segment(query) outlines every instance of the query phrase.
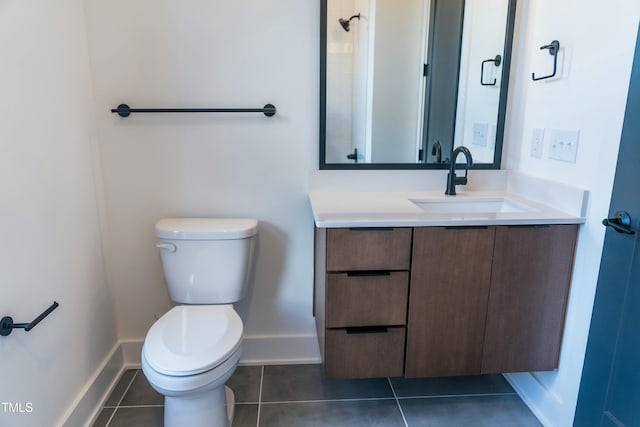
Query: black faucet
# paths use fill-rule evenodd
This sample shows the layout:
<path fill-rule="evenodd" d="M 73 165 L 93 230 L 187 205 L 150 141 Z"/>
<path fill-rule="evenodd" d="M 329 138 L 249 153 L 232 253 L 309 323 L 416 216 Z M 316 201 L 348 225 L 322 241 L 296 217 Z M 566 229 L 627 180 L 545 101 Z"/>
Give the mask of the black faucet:
<path fill-rule="evenodd" d="M 442 147 L 441 142 L 437 141 L 433 144 L 431 154 L 436 157 L 435 162 L 435 163 L 439 164 L 442 163 Z"/>
<path fill-rule="evenodd" d="M 448 175 L 447 176 L 447 184 L 445 194 L 448 195 L 456 195 L 456 185 L 467 185 L 467 177 L 468 167 L 472 166 L 473 162 L 472 156 L 468 148 L 462 146 L 458 146 L 453 152 Z M 457 177 L 455 173 L 456 161 L 457 158 L 460 153 L 463 153 L 466 159 L 465 177 Z"/>

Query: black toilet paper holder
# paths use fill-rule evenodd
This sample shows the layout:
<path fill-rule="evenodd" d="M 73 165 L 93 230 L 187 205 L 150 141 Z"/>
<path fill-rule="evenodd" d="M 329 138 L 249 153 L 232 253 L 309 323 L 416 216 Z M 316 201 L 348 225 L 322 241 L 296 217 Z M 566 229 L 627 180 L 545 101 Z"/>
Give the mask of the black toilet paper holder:
<path fill-rule="evenodd" d="M 27 332 L 32 329 L 53 311 L 60 305 L 54 300 L 53 304 L 31 322 L 29 323 L 14 323 L 13 318 L 9 316 L 6 316 L 0 319 L 0 336 L 6 336 L 10 335 L 13 329 L 23 329 Z"/>

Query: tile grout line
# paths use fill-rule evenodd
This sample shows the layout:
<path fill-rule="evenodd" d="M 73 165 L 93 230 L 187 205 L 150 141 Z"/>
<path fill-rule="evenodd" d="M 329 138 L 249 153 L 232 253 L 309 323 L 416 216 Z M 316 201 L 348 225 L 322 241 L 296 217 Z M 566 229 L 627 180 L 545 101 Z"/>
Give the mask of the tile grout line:
<path fill-rule="evenodd" d="M 390 377 L 387 377 L 388 382 L 390 386 L 395 399 L 397 405 L 403 420 L 405 427 L 408 427 L 408 424 L 402 409 L 401 405 L 397 396 L 391 380 Z"/>
<path fill-rule="evenodd" d="M 133 376 L 123 393 L 121 397 L 116 404 L 116 405 L 113 411 L 106 424 L 105 423 L 105 427 L 109 427 L 109 423 L 110 424 L 118 409 L 125 396 L 129 390 L 133 382 L 137 376 L 139 372 L 137 369 Z"/>
<path fill-rule="evenodd" d="M 291 400 L 269 401 L 265 401 L 259 402 L 263 405 L 284 404 L 309 403 L 334 402 L 370 401 L 399 400 L 426 399 L 451 398 L 466 397 L 481 397 L 504 396 L 511 396 L 518 395 L 515 393 L 471 393 L 469 394 L 459 394 L 437 395 L 425 395 L 403 396 L 398 397 L 394 396 L 388 397 L 365 397 L 326 399 L 304 400 Z M 243 402 L 239 405 L 260 404 L 258 402 Z"/>
<path fill-rule="evenodd" d="M 135 374 L 133 376 L 124 392 L 121 397 L 118 401 L 116 407 L 120 407 L 123 400 L 126 395 L 131 387 L 133 383 L 141 371 L 140 370 L 136 370 Z"/>
<path fill-rule="evenodd" d="M 258 402 L 257 417 L 256 422 L 256 426 L 259 427 L 260 423 L 260 416 L 262 400 L 263 378 L 264 380 L 264 365 L 262 365 L 261 368 L 261 374 L 259 391 Z"/>
<path fill-rule="evenodd" d="M 474 397 L 481 397 L 504 396 L 513 396 L 518 394 L 516 393 L 469 393 L 467 394 L 453 394 L 431 395 L 418 395 L 398 397 L 398 400 L 424 399 L 430 399 L 451 398 Z"/>
<path fill-rule="evenodd" d="M 119 406 L 118 409 L 126 409 L 145 408 L 161 408 L 165 406 L 163 405 L 125 405 L 123 406 Z"/>
<path fill-rule="evenodd" d="M 395 397 L 384 397 L 362 398 L 357 398 L 349 398 L 327 399 L 305 400 L 272 401 L 266 402 L 262 402 L 263 405 L 284 404 L 312 403 L 335 402 L 343 402 L 366 401 L 376 401 L 395 400 Z"/>

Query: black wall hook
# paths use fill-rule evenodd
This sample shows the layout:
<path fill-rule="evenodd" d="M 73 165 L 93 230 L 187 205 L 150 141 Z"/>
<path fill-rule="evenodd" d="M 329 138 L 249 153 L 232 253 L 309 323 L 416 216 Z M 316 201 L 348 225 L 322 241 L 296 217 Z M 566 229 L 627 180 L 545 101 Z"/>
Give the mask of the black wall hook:
<path fill-rule="evenodd" d="M 502 58 L 499 54 L 494 57 L 496 58 L 489 59 L 482 61 L 481 66 L 481 72 L 480 81 L 481 85 L 486 86 L 495 86 L 497 81 L 496 77 L 492 80 L 494 81 L 490 83 L 485 83 L 484 80 L 484 67 L 485 63 L 492 62 L 493 62 L 495 67 L 499 67 L 502 62 Z"/>
<path fill-rule="evenodd" d="M 3 317 L 0 321 L 0 336 L 8 336 L 15 329 L 23 329 L 27 332 L 32 329 L 53 311 L 60 305 L 54 301 L 52 305 L 42 313 L 38 316 L 30 323 L 14 323 L 12 317 L 8 316 Z"/>
<path fill-rule="evenodd" d="M 542 50 L 549 49 L 549 54 L 553 56 L 554 61 L 553 70 L 552 74 L 540 77 L 536 77 L 534 72 L 532 75 L 532 79 L 535 81 L 551 78 L 555 76 L 557 71 L 557 61 L 560 45 L 558 40 L 553 40 L 550 44 L 539 47 Z"/>

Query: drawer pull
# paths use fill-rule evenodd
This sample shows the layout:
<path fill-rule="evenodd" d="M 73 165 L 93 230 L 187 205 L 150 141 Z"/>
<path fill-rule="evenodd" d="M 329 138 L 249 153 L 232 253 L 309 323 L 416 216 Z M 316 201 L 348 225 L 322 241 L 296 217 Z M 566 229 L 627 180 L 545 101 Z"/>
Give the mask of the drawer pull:
<path fill-rule="evenodd" d="M 389 276 L 392 274 L 388 271 L 355 271 L 353 272 L 347 272 L 347 276 L 350 277 L 366 277 L 385 276 Z"/>
<path fill-rule="evenodd" d="M 392 231 L 395 229 L 391 227 L 350 227 L 349 230 L 352 231 Z"/>
<path fill-rule="evenodd" d="M 346 333 L 349 334 L 362 334 L 383 333 L 387 333 L 389 328 L 385 327 L 372 327 L 366 326 L 368 327 L 347 327 L 346 329 Z"/>
<path fill-rule="evenodd" d="M 488 226 L 485 226 L 479 225 L 477 226 L 445 226 L 444 228 L 448 230 L 464 230 L 483 229 L 488 229 Z"/>

